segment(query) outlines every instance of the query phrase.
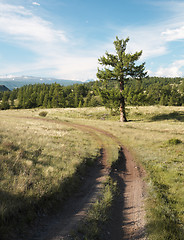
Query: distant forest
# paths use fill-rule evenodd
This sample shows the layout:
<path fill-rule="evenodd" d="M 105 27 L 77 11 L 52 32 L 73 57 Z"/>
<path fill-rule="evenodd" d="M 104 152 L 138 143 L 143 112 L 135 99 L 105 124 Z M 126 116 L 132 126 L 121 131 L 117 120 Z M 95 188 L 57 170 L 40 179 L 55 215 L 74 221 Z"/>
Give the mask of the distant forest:
<path fill-rule="evenodd" d="M 118 85 L 110 82 L 104 86 L 99 80 L 82 84 L 76 84 L 69 86 L 63 86 L 57 83 L 51 84 L 42 84 L 26 85 L 20 88 L 9 91 L 0 92 L 0 110 L 10 109 L 34 108 L 38 107 L 43 108 L 66 108 L 89 107 L 104 106 L 109 107 L 112 109 L 116 109 L 119 107 L 117 103 L 118 93 Z M 179 106 L 184 105 L 184 78 L 169 78 L 149 77 L 139 81 L 133 79 L 127 82 L 123 93 L 126 100 L 126 104 L 134 106 L 139 105 L 139 106 L 152 105 Z"/>

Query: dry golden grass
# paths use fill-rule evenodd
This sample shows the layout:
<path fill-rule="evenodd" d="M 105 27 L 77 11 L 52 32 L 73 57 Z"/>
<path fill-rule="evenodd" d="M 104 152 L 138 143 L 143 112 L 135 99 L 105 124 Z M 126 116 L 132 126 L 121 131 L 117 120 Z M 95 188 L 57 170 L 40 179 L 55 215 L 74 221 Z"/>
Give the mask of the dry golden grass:
<path fill-rule="evenodd" d="M 37 174 L 41 172 L 44 177 L 51 176 L 55 179 L 56 169 L 61 168 L 66 172 L 71 172 L 71 166 L 65 165 L 69 158 L 65 156 L 62 157 L 62 164 L 59 160 L 60 154 L 57 149 L 66 154 L 72 149 L 78 148 L 81 149 L 77 144 L 77 139 L 78 130 L 58 124 L 52 125 L 48 122 L 26 119 L 16 119 L 16 116 L 21 116 L 38 117 L 41 111 L 47 111 L 48 113 L 44 119 L 54 119 L 93 126 L 107 131 L 117 136 L 124 145 L 134 154 L 136 161 L 144 166 L 148 174 L 148 187 L 150 191 L 150 195 L 148 203 L 148 222 L 150 239 L 182 239 L 184 228 L 184 184 L 184 161 L 184 107 L 162 107 L 156 106 L 152 107 L 128 107 L 128 123 L 122 123 L 118 122 L 119 116 L 115 116 L 111 117 L 109 111 L 104 108 L 59 109 L 48 109 L 0 111 L 1 125 L 1 134 L 3 139 L 7 138 L 10 143 L 14 138 L 19 149 L 16 151 L 16 155 L 22 156 L 23 164 L 29 167 L 36 166 Z M 113 140 L 109 140 L 99 135 L 108 147 L 111 154 L 109 157 L 109 163 L 117 158 L 117 145 Z M 91 156 L 97 147 L 92 145 L 95 141 L 90 140 L 89 136 L 84 134 L 81 141 L 84 151 L 89 152 L 89 146 L 93 146 L 91 150 Z M 24 151 L 30 153 L 36 152 L 38 155 L 41 148 L 41 153 L 38 157 L 36 162 L 33 158 L 24 159 Z M 24 188 L 24 175 L 13 184 L 19 187 L 17 191 Z M 75 150 L 73 151 L 72 156 L 78 155 L 72 160 L 74 165 L 78 163 L 76 159 L 80 154 L 74 154 Z M 175 145 L 173 139 L 178 139 L 181 143 Z M 70 144 L 68 148 L 66 142 Z M 0 209 L 4 209 L 2 205 Z M 74 134 L 77 137 L 73 138 Z"/>
<path fill-rule="evenodd" d="M 147 208 L 149 239 L 183 239 L 184 223 L 184 184 L 183 186 L 184 178 L 184 107 L 163 107 L 155 106 L 153 107 L 129 107 L 129 117 L 130 121 L 127 123 L 121 123 L 117 121 L 109 120 L 104 120 L 103 116 L 105 116 L 105 109 L 101 107 L 101 115 L 99 107 L 97 111 L 97 118 L 95 115 L 95 109 L 90 109 L 90 114 L 87 119 L 87 114 L 82 118 L 84 111 L 79 111 L 79 116 L 75 121 L 85 124 L 95 126 L 108 131 L 118 137 L 125 146 L 127 146 L 134 155 L 137 162 L 143 165 L 148 174 L 148 186 L 150 193 L 147 203 Z M 59 112 L 58 116 L 55 112 L 50 112 L 50 117 L 56 117 L 60 119 L 67 117 L 68 121 L 73 121 L 73 118 L 68 118 L 68 111 L 72 111 L 65 109 L 65 112 Z M 174 142 L 178 142 L 178 144 L 171 144 Z M 106 112 L 106 116 L 110 113 Z"/>
<path fill-rule="evenodd" d="M 80 177 L 78 172 L 82 173 L 85 169 L 85 165 L 95 160 L 99 155 L 100 146 L 97 143 L 90 135 L 84 132 L 57 122 L 52 122 L 42 121 L 42 118 L 38 119 L 24 118 L 28 116 L 33 116 L 33 111 L 1 111 L 0 114 L 0 187 L 0 232 L 5 234 L 7 230 L 7 226 L 12 227 L 10 223 L 16 223 L 17 218 L 25 217 L 25 220 L 28 224 L 38 213 L 49 210 L 52 205 L 56 205 L 57 201 L 61 201 L 74 192 L 79 182 Z"/>

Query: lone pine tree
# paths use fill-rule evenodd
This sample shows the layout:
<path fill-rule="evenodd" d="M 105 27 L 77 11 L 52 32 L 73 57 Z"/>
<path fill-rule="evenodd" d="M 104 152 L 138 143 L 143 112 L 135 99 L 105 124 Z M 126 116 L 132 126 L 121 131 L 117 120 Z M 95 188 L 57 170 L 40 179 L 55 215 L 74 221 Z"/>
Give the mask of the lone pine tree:
<path fill-rule="evenodd" d="M 104 68 L 100 70 L 98 67 L 97 78 L 104 82 L 113 81 L 119 82 L 119 88 L 120 92 L 119 96 L 120 116 L 120 121 L 122 122 L 126 122 L 127 120 L 125 110 L 125 100 L 123 92 L 124 91 L 124 87 L 127 81 L 132 78 L 137 79 L 141 79 L 147 75 L 147 72 L 145 72 L 145 62 L 140 65 L 136 66 L 135 63 L 140 57 L 142 55 L 142 51 L 138 52 L 133 53 L 135 54 L 127 53 L 125 52 L 129 38 L 123 39 L 119 39 L 117 36 L 114 42 L 115 50 L 116 50 L 116 54 L 114 55 L 107 52 L 104 54 L 107 56 L 103 56 L 98 59 L 99 63 L 100 64 L 104 66 Z"/>

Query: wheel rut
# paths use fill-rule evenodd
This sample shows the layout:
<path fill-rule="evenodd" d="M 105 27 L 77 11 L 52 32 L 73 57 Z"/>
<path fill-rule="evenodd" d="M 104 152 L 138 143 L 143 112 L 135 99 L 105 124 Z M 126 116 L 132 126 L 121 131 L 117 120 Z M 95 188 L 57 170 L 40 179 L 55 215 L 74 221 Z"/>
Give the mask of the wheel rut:
<path fill-rule="evenodd" d="M 85 179 L 83 179 L 83 183 L 77 193 L 68 199 L 63 207 L 55 212 L 51 215 L 40 218 L 32 228 L 24 235 L 18 239 L 35 240 L 58 240 L 65 239 L 71 231 L 75 230 L 81 220 L 85 217 L 86 213 L 90 206 L 94 202 L 101 192 L 103 179 L 109 174 L 117 181 L 120 188 L 120 193 L 116 200 L 112 210 L 112 214 L 111 219 L 107 225 L 107 229 L 103 239 L 111 240 L 132 240 L 137 239 L 142 240 L 146 240 L 145 229 L 144 192 L 145 188 L 143 180 L 144 172 L 141 168 L 136 165 L 130 153 L 126 148 L 122 146 L 120 140 L 115 136 L 109 132 L 96 127 L 69 122 L 49 119 L 42 119 L 43 121 L 54 122 L 70 126 L 89 133 L 99 144 L 102 150 L 101 157 L 95 166 L 88 169 Z M 110 172 L 110 168 L 107 164 L 108 152 L 106 147 L 99 135 L 103 135 L 111 139 L 120 146 L 119 159 Z M 41 120 L 39 117 L 26 117 L 37 120 Z"/>
<path fill-rule="evenodd" d="M 99 161 L 95 166 L 88 168 L 86 175 L 82 180 L 83 183 L 76 193 L 73 194 L 60 209 L 57 209 L 57 214 L 55 211 L 51 215 L 40 218 L 29 232 L 27 236 L 26 235 L 26 240 L 53 240 L 64 239 L 68 237 L 69 233 L 77 228 L 78 224 L 82 218 L 86 215 L 86 211 L 89 209 L 90 205 L 94 203 L 102 188 L 102 184 L 104 177 L 108 174 L 100 158 Z M 103 148 L 101 156 L 102 160 L 105 156 Z M 24 235 L 22 239 L 25 239 Z"/>

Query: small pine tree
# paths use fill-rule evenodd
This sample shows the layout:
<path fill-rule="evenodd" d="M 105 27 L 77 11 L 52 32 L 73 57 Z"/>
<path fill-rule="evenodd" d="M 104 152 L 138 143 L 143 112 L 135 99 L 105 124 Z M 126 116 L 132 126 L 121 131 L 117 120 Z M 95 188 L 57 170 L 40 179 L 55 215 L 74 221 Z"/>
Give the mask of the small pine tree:
<path fill-rule="evenodd" d="M 110 54 L 106 51 L 106 56 L 103 56 L 99 58 L 99 63 L 104 66 L 104 67 L 105 68 L 100 70 L 98 67 L 97 77 L 102 81 L 115 81 L 119 83 L 119 101 L 120 117 L 120 121 L 125 122 L 127 121 L 126 117 L 125 108 L 125 104 L 124 91 L 125 85 L 131 78 L 140 79 L 141 79 L 147 75 L 145 71 L 145 63 L 142 64 L 137 66 L 135 65 L 135 61 L 139 60 L 140 56 L 142 55 L 142 51 L 134 53 L 135 54 L 125 53 L 126 49 L 129 38 L 124 39 L 126 40 L 121 39 L 121 41 L 117 36 L 114 42 L 115 49 L 116 51 L 116 55 Z"/>

